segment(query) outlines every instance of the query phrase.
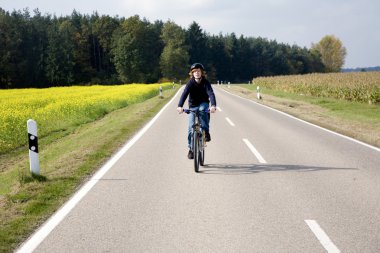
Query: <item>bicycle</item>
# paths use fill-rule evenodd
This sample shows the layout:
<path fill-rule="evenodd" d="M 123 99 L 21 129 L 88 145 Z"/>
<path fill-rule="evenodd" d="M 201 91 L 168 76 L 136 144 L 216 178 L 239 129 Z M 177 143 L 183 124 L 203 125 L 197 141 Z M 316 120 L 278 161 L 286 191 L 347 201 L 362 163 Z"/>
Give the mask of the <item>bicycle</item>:
<path fill-rule="evenodd" d="M 184 109 L 184 112 L 188 114 L 192 112 L 195 116 L 195 119 L 194 124 L 192 127 L 192 149 L 194 156 L 194 169 L 197 174 L 199 171 L 199 165 L 203 166 L 204 165 L 206 141 L 205 143 L 205 132 L 202 128 L 199 117 L 201 112 L 208 113 L 209 113 L 209 109 L 201 111 L 200 110 Z"/>

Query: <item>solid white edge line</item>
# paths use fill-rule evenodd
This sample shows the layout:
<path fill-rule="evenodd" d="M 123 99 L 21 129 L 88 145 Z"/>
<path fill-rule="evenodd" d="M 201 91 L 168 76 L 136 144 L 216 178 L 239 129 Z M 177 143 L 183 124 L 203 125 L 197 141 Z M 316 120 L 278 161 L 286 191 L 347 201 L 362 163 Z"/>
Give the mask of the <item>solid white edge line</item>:
<path fill-rule="evenodd" d="M 93 187 L 112 167 L 143 135 L 154 123 L 159 117 L 162 113 L 172 102 L 176 98 L 180 91 L 180 88 L 173 98 L 157 113 L 155 117 L 148 122 L 135 136 L 131 139 L 104 165 L 97 171 L 92 178 L 73 195 L 71 199 L 67 202 L 52 216 L 26 241 L 16 251 L 16 253 L 26 253 L 33 252 L 39 245 L 51 232 L 67 215 Z"/>
<path fill-rule="evenodd" d="M 330 239 L 328 236 L 319 225 L 315 220 L 305 220 L 305 221 L 311 230 L 314 234 L 325 249 L 330 253 L 339 253 L 340 251 L 336 246 Z"/>
<path fill-rule="evenodd" d="M 261 163 L 267 163 L 266 161 L 257 150 L 250 142 L 248 139 L 243 139 L 243 140 L 248 147 L 251 151 L 256 157 L 259 161 Z"/>
<path fill-rule="evenodd" d="M 379 148 L 350 137 L 333 131 L 314 124 L 298 118 L 296 117 L 281 111 L 262 104 L 246 98 L 239 96 L 228 91 L 222 88 L 219 88 L 223 91 L 229 94 L 244 100 L 246 100 L 253 103 L 258 105 L 269 109 L 277 112 L 286 116 L 304 123 L 317 128 L 336 135 L 340 137 L 344 138 L 351 141 L 362 145 L 368 148 L 370 148 L 376 151 L 380 152 L 380 148 Z"/>
<path fill-rule="evenodd" d="M 225 118 L 228 123 L 232 126 L 235 126 L 235 124 L 227 117 Z"/>

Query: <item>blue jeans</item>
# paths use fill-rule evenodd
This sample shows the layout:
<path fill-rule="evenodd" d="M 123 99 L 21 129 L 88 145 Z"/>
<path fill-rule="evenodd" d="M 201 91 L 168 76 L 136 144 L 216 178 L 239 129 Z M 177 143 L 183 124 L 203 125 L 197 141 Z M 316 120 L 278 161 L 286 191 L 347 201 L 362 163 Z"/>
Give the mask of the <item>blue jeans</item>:
<path fill-rule="evenodd" d="M 209 124 L 208 113 L 202 111 L 206 110 L 209 108 L 209 104 L 207 103 L 203 103 L 199 105 L 201 106 L 196 107 L 192 107 L 189 109 L 196 110 L 200 110 L 200 122 L 201 126 L 204 131 L 209 132 Z M 192 149 L 192 126 L 194 125 L 195 121 L 195 114 L 191 113 L 190 112 L 188 119 L 188 145 L 189 149 Z"/>

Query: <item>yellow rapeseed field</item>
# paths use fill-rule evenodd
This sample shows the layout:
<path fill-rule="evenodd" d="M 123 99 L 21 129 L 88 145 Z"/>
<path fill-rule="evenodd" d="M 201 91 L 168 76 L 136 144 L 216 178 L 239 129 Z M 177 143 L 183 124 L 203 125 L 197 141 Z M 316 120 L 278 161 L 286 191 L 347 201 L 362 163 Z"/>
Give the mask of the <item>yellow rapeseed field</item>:
<path fill-rule="evenodd" d="M 282 91 L 299 94 L 303 94 L 318 97 L 327 97 L 368 103 L 372 104 L 376 103 L 380 103 L 380 72 L 353 72 L 351 73 L 334 73 L 297 75 L 267 77 L 262 77 L 254 79 L 254 84 L 259 86 Z"/>
<path fill-rule="evenodd" d="M 132 84 L 128 85 L 99 86 L 101 85 L 87 86 L 59 87 L 42 89 L 22 89 L 0 90 L 0 154 L 23 145 L 27 144 L 27 120 L 32 119 L 36 121 L 38 125 L 38 133 L 39 137 L 45 136 L 54 131 L 64 129 L 70 126 L 77 125 L 92 121 L 113 110 L 127 106 L 131 104 L 143 101 L 159 94 L 159 88 L 160 84 Z M 162 84 L 163 89 L 171 87 L 171 83 Z"/>

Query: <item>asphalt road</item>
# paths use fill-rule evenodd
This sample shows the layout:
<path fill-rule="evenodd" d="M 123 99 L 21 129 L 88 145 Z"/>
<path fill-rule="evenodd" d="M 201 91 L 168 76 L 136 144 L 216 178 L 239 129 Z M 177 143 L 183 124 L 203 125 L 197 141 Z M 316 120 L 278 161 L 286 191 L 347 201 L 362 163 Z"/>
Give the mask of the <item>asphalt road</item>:
<path fill-rule="evenodd" d="M 274 110 L 235 96 L 215 87 L 219 111 L 211 116 L 211 140 L 206 149 L 205 166 L 201 168 L 201 173 L 194 173 L 193 161 L 187 159 L 187 114 L 179 115 L 176 111 L 179 94 L 167 106 L 146 131 L 133 141 L 122 154 L 117 155 L 104 171 L 96 176 L 66 206 L 31 238 L 19 251 L 50 252 L 307 252 L 380 252 L 380 150 L 357 142 L 306 123 Z"/>

